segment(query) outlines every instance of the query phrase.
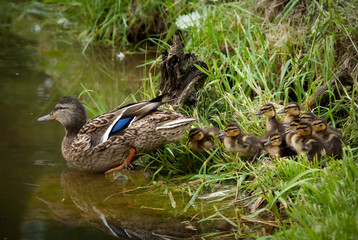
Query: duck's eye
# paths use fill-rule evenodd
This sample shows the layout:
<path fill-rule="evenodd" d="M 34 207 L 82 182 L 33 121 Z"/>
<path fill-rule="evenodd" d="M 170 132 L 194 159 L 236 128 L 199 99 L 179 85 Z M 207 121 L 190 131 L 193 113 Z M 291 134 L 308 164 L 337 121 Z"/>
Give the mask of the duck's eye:
<path fill-rule="evenodd" d="M 70 109 L 67 107 L 58 106 L 56 107 L 55 107 L 54 111 L 62 110 L 66 109 Z"/>

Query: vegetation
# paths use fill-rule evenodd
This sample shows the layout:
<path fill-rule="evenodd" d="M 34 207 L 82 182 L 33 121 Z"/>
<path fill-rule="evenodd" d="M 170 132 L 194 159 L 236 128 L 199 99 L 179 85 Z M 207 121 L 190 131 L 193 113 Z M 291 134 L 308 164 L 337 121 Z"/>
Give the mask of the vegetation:
<path fill-rule="evenodd" d="M 302 155 L 296 161 L 287 158 L 273 159 L 262 158 L 252 164 L 220 148 L 208 155 L 194 154 L 183 140 L 179 143 L 171 144 L 150 154 L 143 155 L 136 164 L 153 170 L 154 176 L 166 180 L 169 188 L 181 188 L 191 199 L 183 211 L 188 211 L 198 203 L 198 196 L 225 188 L 232 190 L 218 201 L 212 201 L 213 214 L 208 216 L 200 215 L 202 221 L 225 219 L 236 231 L 228 232 L 228 236 L 279 239 L 354 239 L 358 231 L 358 128 L 358 90 L 357 86 L 358 66 L 357 57 L 358 51 L 357 2 L 340 0 L 324 1 L 297 0 L 220 2 L 202 1 L 137 1 L 91 1 L 69 0 L 64 3 L 56 0 L 44 2 L 52 7 L 57 17 L 68 19 L 70 25 L 63 27 L 77 34 L 85 49 L 92 44 L 106 44 L 123 48 L 139 42 L 155 43 L 158 49 L 167 48 L 174 33 L 181 33 L 186 51 L 200 54 L 209 66 L 208 76 L 205 86 L 198 92 L 196 105 L 180 109 L 185 114 L 198 117 L 198 127 L 216 126 L 222 129 L 230 122 L 238 122 L 243 130 L 261 137 L 264 133 L 264 120 L 253 115 L 261 105 L 271 101 L 278 107 L 292 100 L 304 105 L 307 98 L 315 93 L 318 88 L 334 79 L 340 71 L 347 71 L 354 81 L 350 87 L 344 86 L 338 94 L 329 90 L 329 104 L 317 105 L 313 111 L 341 130 L 347 143 L 343 159 L 325 159 L 326 163 L 324 169 L 317 163 L 311 163 Z M 149 98 L 154 95 L 159 74 L 152 74 L 144 83 L 140 93 L 142 97 Z M 189 16 L 189 24 L 181 25 L 177 18 L 184 15 Z M 148 65 L 159 61 L 148 61 Z"/>

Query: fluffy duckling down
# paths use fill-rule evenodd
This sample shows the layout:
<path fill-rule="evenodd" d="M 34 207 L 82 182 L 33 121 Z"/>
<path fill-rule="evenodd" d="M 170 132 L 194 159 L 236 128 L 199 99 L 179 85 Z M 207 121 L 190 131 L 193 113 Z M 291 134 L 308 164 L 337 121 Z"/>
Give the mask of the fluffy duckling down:
<path fill-rule="evenodd" d="M 215 142 L 215 138 L 219 140 L 220 141 L 222 141 L 222 137 L 218 137 L 221 133 L 221 131 L 217 128 L 210 128 L 206 129 L 196 128 L 192 128 L 189 132 L 189 138 L 188 140 L 192 150 L 196 152 L 203 152 L 210 151 L 216 148 L 218 146 Z"/>
<path fill-rule="evenodd" d="M 242 133 L 241 129 L 239 125 L 235 123 L 230 123 L 232 124 L 227 125 L 222 136 L 224 136 L 223 141 L 223 143 L 225 147 L 229 152 L 236 153 L 241 157 L 252 158 L 259 155 L 262 151 L 263 150 L 262 146 L 261 141 L 260 139 L 248 133 Z"/>

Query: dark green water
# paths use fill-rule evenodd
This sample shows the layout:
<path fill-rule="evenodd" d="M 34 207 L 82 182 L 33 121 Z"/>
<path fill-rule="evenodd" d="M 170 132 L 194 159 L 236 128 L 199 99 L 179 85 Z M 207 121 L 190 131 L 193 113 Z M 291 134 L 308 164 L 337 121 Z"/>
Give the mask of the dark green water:
<path fill-rule="evenodd" d="M 0 130 L 0 240 L 11 239 L 132 239 L 199 239 L 206 234 L 219 234 L 216 229 L 229 230 L 229 237 L 219 239 L 232 239 L 232 226 L 226 222 L 221 226 L 222 222 L 220 217 L 212 221 L 199 221 L 215 214 L 223 206 L 230 206 L 219 211 L 234 220 L 235 208 L 230 199 L 220 200 L 196 200 L 195 205 L 184 211 L 192 196 L 187 195 L 187 183 L 175 186 L 159 181 L 150 184 L 151 174 L 139 169 L 135 171 L 122 171 L 115 176 L 87 173 L 68 168 L 62 156 L 60 147 L 64 132 L 63 126 L 56 122 L 37 122 L 38 117 L 50 113 L 59 98 L 66 95 L 78 96 L 83 90 L 81 84 L 97 92 L 108 110 L 117 106 L 123 102 L 134 102 L 128 96 L 139 91 L 148 69 L 138 68 L 147 58 L 154 59 L 156 56 L 134 55 L 126 54 L 124 61 L 117 58 L 118 51 L 110 49 L 89 50 L 83 55 L 81 46 L 77 46 L 60 34 L 55 34 L 51 31 L 35 30 L 36 23 L 23 21 L 15 27 L 10 24 L 0 25 L 0 105 L 1 109 Z M 198 181 L 190 184 L 197 187 L 202 183 Z M 82 96 L 81 100 L 89 102 L 88 96 Z M 232 196 L 236 189 L 230 189 Z"/>
<path fill-rule="evenodd" d="M 0 79 L 1 105 L 0 132 L 1 136 L 0 149 L 0 239 L 111 239 L 117 237 L 127 239 L 129 235 L 133 239 L 161 239 L 165 236 L 184 238 L 197 233 L 185 227 L 177 213 L 167 195 L 155 193 L 148 189 L 130 191 L 140 186 L 145 186 L 151 177 L 139 170 L 126 172 L 116 180 L 100 175 L 86 173 L 67 168 L 60 151 L 60 146 L 64 131 L 59 123 L 39 123 L 35 119 L 51 110 L 60 95 L 77 95 L 82 91 L 80 83 L 84 83 L 89 89 L 94 89 L 101 94 L 107 94 L 114 97 L 107 97 L 105 104 L 109 106 L 116 106 L 130 94 L 137 92 L 144 69 L 134 67 L 143 62 L 145 56 L 129 55 L 123 61 L 119 61 L 111 51 L 94 51 L 87 57 L 81 54 L 81 48 L 64 43 L 44 45 L 34 40 L 27 40 L 2 27 L 0 39 Z M 182 204 L 186 204 L 183 198 Z"/>

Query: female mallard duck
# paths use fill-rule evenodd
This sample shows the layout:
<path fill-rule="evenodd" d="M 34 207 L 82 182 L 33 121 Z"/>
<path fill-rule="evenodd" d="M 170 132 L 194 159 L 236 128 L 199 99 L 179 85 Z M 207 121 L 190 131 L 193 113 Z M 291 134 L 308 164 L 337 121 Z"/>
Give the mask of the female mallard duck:
<path fill-rule="evenodd" d="M 222 138 L 218 136 L 222 133 L 221 132 L 218 128 L 212 128 L 204 129 L 198 128 L 194 128 L 189 131 L 189 142 L 193 151 L 198 152 L 205 152 L 216 148 L 217 146 L 215 143 L 214 136 L 221 142 Z"/>
<path fill-rule="evenodd" d="M 284 140 L 283 135 L 279 133 L 274 133 L 269 136 L 268 141 L 264 143 L 264 149 L 274 158 L 284 157 L 293 156 L 297 154 L 296 151 L 295 151 L 286 144 Z"/>
<path fill-rule="evenodd" d="M 255 115 L 264 115 L 268 117 L 268 119 L 266 123 L 266 131 L 267 133 L 265 137 L 263 138 L 267 139 L 268 135 L 269 135 L 276 132 L 283 133 L 285 129 L 281 122 L 276 118 L 276 112 L 274 107 L 273 104 L 269 103 L 264 105 L 263 105 L 258 112 L 255 113 Z"/>
<path fill-rule="evenodd" d="M 308 154 L 307 155 L 308 160 L 312 161 L 315 159 L 319 160 L 325 155 L 326 147 L 326 146 L 323 141 L 319 138 L 313 135 L 312 134 L 312 124 L 304 121 L 300 121 L 297 126 L 295 130 L 291 131 L 294 135 L 292 138 L 292 145 L 298 153 Z"/>
<path fill-rule="evenodd" d="M 122 168 L 127 165 L 131 166 L 131 161 L 136 153 L 150 152 L 170 142 L 178 141 L 196 118 L 185 117 L 172 111 L 166 110 L 157 110 L 157 108 L 163 104 L 161 96 L 149 101 L 144 101 L 127 105 L 95 117 L 86 123 L 86 112 L 82 104 L 77 98 L 71 97 L 63 97 L 56 105 L 53 111 L 49 114 L 38 119 L 38 121 L 55 120 L 59 121 L 65 128 L 65 136 L 62 142 L 62 153 L 67 162 L 73 166 L 80 169 L 98 172 L 111 171 Z"/>
<path fill-rule="evenodd" d="M 246 133 L 242 133 L 239 125 L 235 123 L 231 123 L 225 128 L 224 133 L 220 136 L 224 136 L 223 143 L 226 149 L 230 152 L 237 153 L 239 156 L 244 157 L 251 158 L 255 159 L 256 156 L 261 153 L 262 149 L 262 145 L 260 139 L 250 134 Z"/>
<path fill-rule="evenodd" d="M 327 147 L 326 150 L 326 155 L 330 156 L 341 157 L 342 155 L 342 145 L 343 139 L 341 133 L 334 129 L 332 129 L 328 128 L 327 122 L 323 119 L 321 118 L 317 118 L 312 121 L 313 134 L 322 139 L 325 143 Z"/>
<path fill-rule="evenodd" d="M 292 121 L 300 116 L 300 107 L 298 103 L 296 102 L 291 102 L 287 104 L 286 104 L 282 110 L 276 113 L 280 114 L 287 113 L 287 115 L 283 121 L 284 124 L 290 124 Z"/>

